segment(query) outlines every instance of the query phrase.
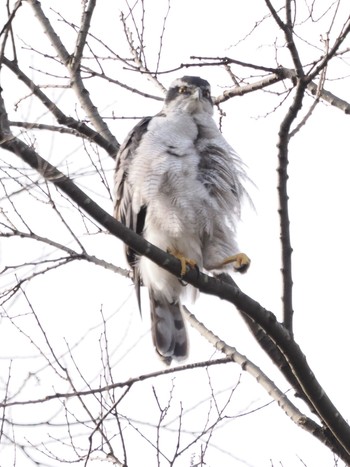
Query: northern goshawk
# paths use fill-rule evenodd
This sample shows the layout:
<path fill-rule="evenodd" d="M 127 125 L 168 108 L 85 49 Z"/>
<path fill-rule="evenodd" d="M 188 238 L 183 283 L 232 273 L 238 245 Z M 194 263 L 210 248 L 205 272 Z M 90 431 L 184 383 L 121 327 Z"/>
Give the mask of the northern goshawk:
<path fill-rule="evenodd" d="M 187 265 L 214 272 L 228 271 L 232 262 L 235 271 L 244 272 L 249 268 L 250 260 L 244 253 L 240 253 L 235 238 L 236 224 L 240 214 L 240 204 L 245 192 L 242 182 L 245 178 L 241 160 L 222 135 L 213 119 L 213 107 L 209 82 L 198 77 L 185 76 L 172 83 L 167 93 L 162 111 L 155 116 L 142 119 L 129 134 L 119 150 L 115 176 L 115 216 L 118 220 L 153 244 L 179 258 L 182 262 L 182 274 L 186 271 Z M 188 355 L 188 339 L 181 311 L 183 295 L 189 291 L 195 292 L 191 286 L 184 287 L 180 280 L 145 257 L 140 257 L 130 248 L 126 246 L 126 257 L 133 271 L 135 285 L 140 306 L 140 285 L 146 286 L 149 292 L 153 341 L 158 353 L 166 363 L 170 363 L 172 358 L 180 360 Z"/>

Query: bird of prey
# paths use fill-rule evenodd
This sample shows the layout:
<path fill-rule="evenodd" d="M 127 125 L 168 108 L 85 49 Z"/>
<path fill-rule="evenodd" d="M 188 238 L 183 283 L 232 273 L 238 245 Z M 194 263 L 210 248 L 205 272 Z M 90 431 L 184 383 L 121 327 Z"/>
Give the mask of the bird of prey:
<path fill-rule="evenodd" d="M 187 266 L 215 273 L 227 271 L 232 268 L 243 273 L 249 268 L 250 260 L 244 253 L 240 253 L 235 238 L 236 225 L 239 217 L 241 200 L 245 193 L 243 185 L 245 175 L 240 158 L 224 138 L 213 119 L 213 105 L 209 83 L 200 77 L 185 76 L 174 81 L 167 92 L 162 110 L 156 116 L 143 118 L 127 136 L 118 153 L 115 176 L 115 218 L 153 244 L 179 258 L 182 265 L 181 275 L 185 274 Z M 140 285 L 148 287 L 150 303 L 153 343 L 158 353 L 165 363 L 169 364 L 173 358 L 180 361 L 188 356 L 188 339 L 181 310 L 184 296 L 192 286 L 184 287 L 183 282 L 145 257 L 140 257 L 130 248 L 126 246 L 127 260 L 133 271 L 134 282 L 140 307 Z"/>

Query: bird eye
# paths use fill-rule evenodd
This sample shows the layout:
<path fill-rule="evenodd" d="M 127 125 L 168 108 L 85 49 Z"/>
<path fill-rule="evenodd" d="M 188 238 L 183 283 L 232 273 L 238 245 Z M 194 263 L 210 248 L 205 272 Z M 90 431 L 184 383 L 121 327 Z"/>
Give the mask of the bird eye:
<path fill-rule="evenodd" d="M 188 92 L 189 90 L 187 86 L 182 86 L 180 87 L 179 88 L 179 93 L 184 94 Z"/>
<path fill-rule="evenodd" d="M 202 95 L 203 93 L 203 97 L 208 98 L 210 98 L 210 91 L 208 89 L 204 89 L 206 90 L 203 90 Z"/>

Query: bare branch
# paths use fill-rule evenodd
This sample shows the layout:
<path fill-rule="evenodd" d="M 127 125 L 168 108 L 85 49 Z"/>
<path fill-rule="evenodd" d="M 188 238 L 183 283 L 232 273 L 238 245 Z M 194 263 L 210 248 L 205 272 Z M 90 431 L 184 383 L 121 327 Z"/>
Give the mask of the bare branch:
<path fill-rule="evenodd" d="M 84 48 L 86 43 L 87 36 L 89 32 L 90 25 L 93 12 L 96 5 L 96 0 L 90 0 L 86 9 L 83 3 L 83 11 L 82 15 L 81 24 L 78 35 L 75 48 L 75 53 L 74 51 L 71 67 L 74 74 L 78 69 L 81 64 L 83 53 Z"/>
<path fill-rule="evenodd" d="M 170 12 L 171 3 L 170 0 L 168 0 L 168 8 L 163 20 L 163 24 L 162 31 L 160 37 L 160 42 L 159 46 L 157 62 L 156 67 L 156 73 L 157 75 L 160 66 L 160 62 L 162 51 L 164 38 L 166 27 L 167 20 Z"/>
<path fill-rule="evenodd" d="M 227 89 L 220 95 L 214 98 L 214 103 L 219 104 L 237 96 L 242 96 L 246 94 L 275 84 L 286 79 L 290 79 L 295 86 L 297 75 L 295 70 L 283 67 L 273 68 L 263 67 L 240 61 L 226 57 L 221 58 L 201 57 L 194 57 L 192 58 L 200 59 L 213 60 L 213 62 L 189 64 L 182 64 L 176 69 L 198 66 L 216 66 L 220 65 L 225 66 L 229 64 L 236 64 L 240 66 L 248 67 L 262 71 L 271 73 L 256 82 L 237 86 Z M 350 104 L 346 101 L 336 96 L 322 87 L 320 89 L 317 84 L 312 81 L 307 80 L 307 89 L 314 95 L 320 92 L 320 98 L 335 107 L 340 109 L 346 114 L 350 114 Z"/>
<path fill-rule="evenodd" d="M 295 67 L 296 75 L 300 78 L 304 76 L 303 66 L 302 65 L 297 48 L 295 44 L 293 36 L 294 32 L 294 27 L 291 15 L 291 0 L 286 0 L 286 22 L 283 22 L 269 0 L 264 0 L 267 6 L 280 29 L 283 31 L 286 39 L 286 45 L 289 50 Z"/>
<path fill-rule="evenodd" d="M 23 244 L 23 256 L 12 257 L 4 250 L 5 265 L 0 272 L 4 287 L 0 317 L 18 335 L 25 338 L 29 352 L 9 350 L 13 363 L 7 375 L 0 379 L 4 400 L 1 403 L 0 439 L 6 448 L 10 443 L 16 456 L 21 453 L 38 466 L 43 455 L 54 462 L 85 462 L 86 465 L 95 460 L 112 461 L 123 467 L 132 462 L 129 438 L 130 427 L 141 442 L 158 451 L 153 454 L 159 465 L 164 462 L 173 465 L 185 451 L 192 458 L 188 464 L 204 465 L 206 452 L 216 447 L 213 435 L 238 415 L 229 415 L 236 385 L 221 391 L 221 378 L 212 379 L 206 367 L 235 362 L 251 375 L 297 426 L 312 434 L 350 466 L 350 429 L 315 377 L 293 335 L 292 248 L 289 230 L 288 189 L 289 140 L 308 123 L 314 109 L 321 100 L 350 115 L 350 103 L 327 91 L 326 71 L 332 80 L 349 79 L 348 49 L 344 39 L 349 38 L 350 18 L 345 0 L 331 0 L 329 6 L 312 0 L 299 4 L 295 0 L 286 0 L 277 7 L 273 0 L 265 0 L 265 16 L 250 18 L 249 32 L 238 36 L 234 50 L 237 57 L 247 57 L 245 61 L 220 55 L 220 49 L 212 57 L 192 57 L 171 70 L 158 70 L 176 42 L 167 36 L 170 0 L 158 9 L 158 29 L 148 22 L 146 0 L 126 1 L 126 14 L 116 23 L 91 21 L 97 13 L 96 0 L 84 0 L 66 14 L 52 10 L 45 13 L 44 2 L 27 0 L 46 35 L 42 44 L 36 47 L 25 39 L 27 30 L 18 28 L 15 42 L 14 27 L 23 24 L 22 0 L 5 0 L 3 24 L 0 25 L 0 65 L 4 70 L 2 95 L 0 94 L 0 147 L 3 151 L 0 202 L 3 201 L 0 240 L 5 238 L 10 247 Z M 124 105 L 123 99 L 129 93 L 161 101 L 165 88 L 159 80 L 161 74 L 192 68 L 216 70 L 219 77 L 219 66 L 228 83 L 218 80 L 220 95 L 213 100 L 219 105 L 234 97 L 261 90 L 273 98 L 271 110 L 258 110 L 259 114 L 276 117 L 287 106 L 278 134 L 278 191 L 282 240 L 284 323 L 277 322 L 276 316 L 242 292 L 231 278 L 227 281 L 224 274 L 209 276 L 190 269 L 182 279 L 203 292 L 223 299 L 234 305 L 231 312 L 240 313 L 262 350 L 270 357 L 281 377 L 282 375 L 306 404 L 304 413 L 294 405 L 294 399 L 285 393 L 256 365 L 203 326 L 187 311 L 187 318 L 225 358 L 139 374 L 129 379 L 128 372 L 121 379 L 122 361 L 135 346 L 135 340 L 127 334 L 133 318 L 132 312 L 119 330 L 109 319 L 124 319 L 116 313 L 126 312 L 127 297 L 106 320 L 104 304 L 99 306 L 98 325 L 83 325 L 73 347 L 65 340 L 68 351 L 52 344 L 61 334 L 51 335 L 45 329 L 47 315 L 37 313 L 29 299 L 41 280 L 45 285 L 46 278 L 41 276 L 75 260 L 85 260 L 130 278 L 130 272 L 90 254 L 93 248 L 104 250 L 107 233 L 119 238 L 140 255 L 144 255 L 179 278 L 179 260 L 146 242 L 120 224 L 86 194 L 91 192 L 105 207 L 111 202 L 111 161 L 106 159 L 104 152 L 115 158 L 119 144 L 113 133 L 125 125 L 116 120 L 115 109 L 101 113 L 98 99 L 104 96 L 88 94 L 94 85 L 103 84 L 116 90 L 116 99 Z M 162 380 L 149 381 L 164 375 L 169 381 L 177 372 L 204 368 L 210 382 L 203 388 L 208 396 L 200 396 L 200 402 L 187 403 L 187 391 L 177 407 L 174 378 L 167 398 Z M 152 420 L 141 420 L 143 415 L 133 415 L 131 402 L 138 391 L 153 387 L 159 413 Z M 20 441 L 22 404 L 36 414 L 28 425 L 39 430 L 48 427 L 46 440 L 36 436 Z M 57 98 L 77 98 L 86 117 L 71 118 Z M 154 84 L 156 92 L 144 92 L 125 70 L 133 71 L 136 79 L 146 78 Z M 85 367 L 86 353 L 81 351 L 96 346 L 97 369 Z M 202 423 L 199 428 L 188 429 L 186 423 L 196 410 L 201 410 Z M 29 88 L 29 94 L 8 84 L 9 71 Z M 13 111 L 25 116 L 8 121 L 4 98 L 15 103 Z M 281 64 L 286 51 L 292 70 L 282 66 L 268 67 L 270 58 Z M 42 213 L 49 213 L 57 223 L 52 228 L 46 220 L 39 229 Z M 69 146 L 73 138 L 59 137 L 59 133 L 81 137 L 79 148 Z M 24 358 L 31 363 L 23 377 L 16 371 Z M 261 64 L 250 58 L 250 46 L 261 51 Z M 251 44 L 261 25 L 268 31 L 263 39 Z M 25 72 L 25 57 L 33 55 L 36 65 Z M 308 93 L 315 97 L 304 112 L 299 111 Z M 142 108 L 128 101 L 131 115 L 142 114 Z M 56 14 L 61 27 L 54 29 L 51 12 Z M 226 376 L 232 366 L 212 370 Z M 36 122 L 31 113 L 46 107 Z M 225 108 L 220 109 L 219 124 L 226 118 Z M 82 162 L 74 156 L 78 149 L 84 151 Z M 126 45 L 115 39 L 124 31 Z M 47 385 L 47 376 L 56 371 L 55 379 Z M 172 436 L 172 445 L 164 442 L 162 436 Z M 40 388 L 33 399 L 32 384 Z M 325 47 L 323 51 L 316 38 L 320 37 Z M 16 50 L 17 41 L 22 41 L 21 49 Z M 17 306 L 26 301 L 23 310 Z M 70 20 L 78 12 L 78 20 Z M 111 309 L 115 310 L 114 294 Z M 47 136 L 55 134 L 50 143 Z M 51 189 L 49 181 L 59 190 Z M 58 123 L 52 124 L 52 115 Z"/>
<path fill-rule="evenodd" d="M 147 93 L 137 89 L 136 88 L 108 76 L 103 73 L 99 73 L 84 65 L 80 67 L 92 76 L 96 76 L 109 82 L 112 83 L 116 84 L 122 88 L 123 88 L 133 93 L 138 94 L 144 97 L 160 101 L 162 101 L 165 99 L 162 97 L 156 96 L 152 94 Z M 165 90 L 164 87 L 162 90 L 164 95 Z"/>
<path fill-rule="evenodd" d="M 278 186 L 279 202 L 280 227 L 282 251 L 282 266 L 283 288 L 283 322 L 287 329 L 292 333 L 293 327 L 293 320 L 292 289 L 293 285 L 292 274 L 292 249 L 290 235 L 290 225 L 288 207 L 288 201 L 289 199 L 287 191 L 288 171 L 288 147 L 290 136 L 290 131 L 291 125 L 301 108 L 306 86 L 302 81 L 299 81 L 292 106 L 290 107 L 281 124 L 279 132 L 278 151 L 278 157 L 279 163 L 277 171 L 279 178 Z"/>
<path fill-rule="evenodd" d="M 309 418 L 298 409 L 288 398 L 285 393 L 279 390 L 275 383 L 256 365 L 245 356 L 240 353 L 233 347 L 227 344 L 206 327 L 192 314 L 185 308 L 184 312 L 186 317 L 192 326 L 216 348 L 242 367 L 242 369 L 251 375 L 277 403 L 280 407 L 293 422 L 317 438 L 323 443 L 332 449 L 332 443 L 326 435 L 322 427 Z"/>
<path fill-rule="evenodd" d="M 174 367 L 161 370 L 131 378 L 126 381 L 118 382 L 102 387 L 96 389 L 92 388 L 88 390 L 59 393 L 48 395 L 43 398 L 22 401 L 16 400 L 0 402 L 0 408 L 21 405 L 26 405 L 39 404 L 57 399 L 66 399 L 73 398 L 78 396 L 82 397 L 110 391 L 117 388 L 130 387 L 135 384 L 142 381 L 164 375 L 171 374 L 188 370 L 192 370 L 196 368 L 201 368 L 216 365 L 226 364 L 230 362 L 231 358 L 220 358 L 222 359 L 211 360 Z"/>
<path fill-rule="evenodd" d="M 12 23 L 18 10 L 22 5 L 22 0 L 17 0 L 11 13 L 9 13 L 9 4 L 8 7 L 8 19 L 7 21 L 0 32 L 0 37 L 4 34 L 4 38 L 1 45 L 0 52 L 0 69 L 1 67 L 2 59 L 4 55 L 8 34 L 10 33 L 12 39 L 13 45 L 13 50 L 15 62 L 17 60 L 16 55 L 16 51 L 14 45 L 14 41 L 12 29 Z"/>
<path fill-rule="evenodd" d="M 59 123 L 75 130 L 98 144 L 106 150 L 110 155 L 114 156 L 118 150 L 119 146 L 118 144 L 112 144 L 103 136 L 98 132 L 91 129 L 84 123 L 78 121 L 71 117 L 67 117 L 48 96 L 25 75 L 16 64 L 5 57 L 3 57 L 3 63 L 23 82 L 28 86 L 36 97 L 38 97 L 42 103 L 55 117 Z"/>
<path fill-rule="evenodd" d="M 318 103 L 319 103 L 321 98 L 323 85 L 324 85 L 326 72 L 326 68 L 324 68 L 321 72 L 321 74 L 314 102 L 313 102 L 305 116 L 303 118 L 294 129 L 290 132 L 290 136 L 288 137 L 292 138 L 306 123 L 311 116 Z"/>
<path fill-rule="evenodd" d="M 32 7 L 35 15 L 41 24 L 45 33 L 49 38 L 60 58 L 62 62 L 67 68 L 70 74 L 71 80 L 71 85 L 77 96 L 83 109 L 87 114 L 89 118 L 96 130 L 113 147 L 118 148 L 119 144 L 114 136 L 110 131 L 106 124 L 101 117 L 96 107 L 93 103 L 88 92 L 83 83 L 79 70 L 72 68 L 71 57 L 65 48 L 59 37 L 54 30 L 49 20 L 45 15 L 38 0 L 27 0 Z M 87 27 L 89 22 L 89 16 L 87 15 L 84 27 Z M 94 1 L 89 5 L 93 7 Z"/>
<path fill-rule="evenodd" d="M 33 232 L 28 233 L 20 231 L 12 227 L 10 232 L 0 232 L 0 237 L 7 238 L 17 236 L 21 238 L 25 238 L 41 242 L 51 246 L 62 251 L 66 252 L 72 260 L 85 260 L 89 262 L 97 265 L 117 273 L 125 277 L 131 278 L 131 272 L 116 266 L 113 264 L 89 254 L 85 251 L 78 252 L 66 246 L 45 237 L 43 237 Z M 5 226 L 9 229 L 11 227 Z"/>
<path fill-rule="evenodd" d="M 319 75 L 322 69 L 327 66 L 328 62 L 335 56 L 341 45 L 350 32 L 350 15 L 346 21 L 343 27 L 341 34 L 337 38 L 333 45 L 325 55 L 316 67 L 307 75 L 306 80 L 309 82 Z"/>
<path fill-rule="evenodd" d="M 166 92 L 166 89 L 158 79 L 157 76 L 160 72 L 151 72 L 147 65 L 145 60 L 144 49 L 143 37 L 144 29 L 144 23 L 142 22 L 140 31 L 138 27 L 132 10 L 128 4 L 129 8 L 129 13 L 132 19 L 138 38 L 139 44 L 136 46 L 133 39 L 132 34 L 127 25 L 127 19 L 122 12 L 121 15 L 121 21 L 123 25 L 124 29 L 124 33 L 130 48 L 133 57 L 133 61 L 135 64 L 133 67 L 134 71 L 145 74 L 148 80 L 152 82 L 163 94 Z M 143 22 L 144 18 L 144 10 L 142 10 L 142 14 Z"/>
<path fill-rule="evenodd" d="M 43 124 L 32 122 L 10 121 L 9 123 L 11 127 L 24 128 L 30 130 L 43 130 L 51 132 L 55 132 L 63 134 L 67 134 L 82 138 L 86 138 L 86 136 L 76 130 L 72 128 L 67 128 L 63 126 L 57 126 L 53 125 Z"/>
<path fill-rule="evenodd" d="M 230 302 L 257 323 L 271 337 L 284 353 L 289 363 L 291 368 L 318 415 L 341 445 L 350 457 L 350 427 L 333 404 L 316 379 L 298 345 L 292 338 L 291 334 L 284 326 L 277 322 L 276 317 L 270 312 L 261 307 L 258 303 L 243 293 L 237 286 L 229 285 L 214 278 L 190 269 L 181 277 L 180 261 L 146 241 L 141 237 L 118 222 L 82 191 L 65 175 L 39 156 L 35 151 L 13 136 L 10 131 L 2 97 L 0 95 L 0 138 L 3 148 L 14 153 L 70 197 L 86 212 L 114 235 L 122 240 L 139 254 L 147 257 L 166 270 L 196 287 L 202 292 L 217 296 Z M 286 116 L 280 131 L 280 138 L 287 138 L 289 125 L 293 121 L 292 112 Z M 294 104 L 297 111 L 304 88 L 300 85 L 298 94 Z"/>
<path fill-rule="evenodd" d="M 319 89 L 319 88 L 314 82 L 310 82 L 306 85 L 308 89 L 311 93 L 312 94 L 317 96 L 318 92 L 320 93 L 320 97 L 325 101 L 331 105 L 343 111 L 346 115 L 350 115 L 350 103 L 336 96 L 332 93 L 331 92 L 324 89 Z"/>

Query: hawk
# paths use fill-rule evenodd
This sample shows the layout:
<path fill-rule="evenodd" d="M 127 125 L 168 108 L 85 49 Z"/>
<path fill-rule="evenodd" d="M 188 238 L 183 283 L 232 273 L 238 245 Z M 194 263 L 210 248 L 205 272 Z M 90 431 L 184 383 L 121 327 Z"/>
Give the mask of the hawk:
<path fill-rule="evenodd" d="M 115 177 L 115 218 L 151 243 L 179 258 L 182 265 L 182 276 L 186 271 L 187 265 L 215 273 L 229 270 L 231 262 L 235 271 L 244 272 L 249 268 L 250 260 L 244 253 L 240 253 L 235 238 L 236 225 L 240 214 L 240 204 L 245 192 L 243 185 L 245 175 L 241 160 L 222 135 L 213 119 L 213 105 L 209 83 L 199 77 L 185 76 L 174 81 L 167 92 L 162 110 L 156 116 L 143 118 L 132 130 L 120 148 L 117 158 Z M 173 358 L 180 361 L 188 356 L 188 339 L 182 314 L 183 298 L 191 286 L 184 287 L 183 282 L 145 257 L 139 257 L 130 247 L 126 246 L 127 261 L 132 269 L 140 309 L 140 285 L 148 287 L 150 303 L 153 343 L 162 360 L 169 364 Z"/>

